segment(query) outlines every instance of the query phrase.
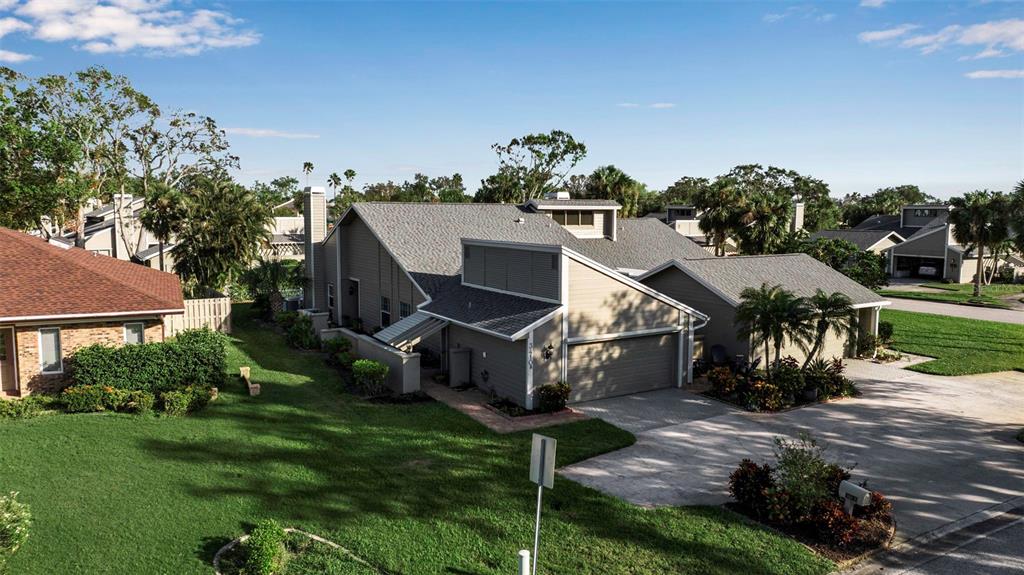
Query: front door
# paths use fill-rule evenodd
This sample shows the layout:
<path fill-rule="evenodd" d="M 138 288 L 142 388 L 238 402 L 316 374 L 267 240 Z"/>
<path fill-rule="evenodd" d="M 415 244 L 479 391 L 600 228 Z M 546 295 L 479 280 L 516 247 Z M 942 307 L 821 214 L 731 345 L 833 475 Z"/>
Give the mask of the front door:
<path fill-rule="evenodd" d="M 10 393 L 18 390 L 16 375 L 15 362 L 14 333 L 13 328 L 0 328 L 0 391 Z"/>

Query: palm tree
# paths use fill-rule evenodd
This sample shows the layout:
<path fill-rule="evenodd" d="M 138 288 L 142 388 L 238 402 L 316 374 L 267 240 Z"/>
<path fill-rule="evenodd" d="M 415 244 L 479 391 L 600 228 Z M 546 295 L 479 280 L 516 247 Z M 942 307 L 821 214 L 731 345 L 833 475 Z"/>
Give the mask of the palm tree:
<path fill-rule="evenodd" d="M 830 330 L 839 336 L 851 331 L 856 325 L 856 315 L 849 297 L 839 292 L 828 294 L 821 289 L 817 289 L 815 295 L 806 299 L 807 308 L 811 318 L 809 323 L 813 325 L 813 344 L 802 367 L 806 368 L 821 350 L 826 336 Z"/>
<path fill-rule="evenodd" d="M 270 241 L 269 224 L 273 219 L 271 207 L 261 202 L 252 191 L 234 183 L 204 179 L 188 197 L 185 203 L 186 216 L 177 235 L 178 242 L 174 270 L 197 292 L 212 289 L 221 289 L 229 278 L 242 272 L 250 263 L 258 258 L 260 247 Z"/>
<path fill-rule="evenodd" d="M 306 176 L 306 185 L 309 186 L 309 176 L 314 169 L 313 163 L 308 161 L 303 163 L 302 170 Z"/>
<path fill-rule="evenodd" d="M 741 293 L 741 301 L 736 311 L 735 320 L 741 336 L 751 338 L 754 345 L 764 345 L 764 358 L 767 375 L 770 381 L 771 375 L 770 363 L 771 350 L 774 346 L 774 364 L 781 360 L 781 349 L 786 339 L 803 347 L 809 336 L 808 321 L 809 313 L 805 300 L 778 285 L 770 286 L 765 283 L 759 288 L 745 288 Z"/>
<path fill-rule="evenodd" d="M 340 188 L 343 183 L 341 178 L 336 172 L 332 172 L 328 178 L 328 186 L 334 190 L 334 197 L 337 198 L 338 188 Z"/>
<path fill-rule="evenodd" d="M 588 177 L 585 190 L 586 197 L 596 199 L 609 199 L 617 201 L 623 206 L 621 212 L 621 217 L 635 217 L 637 213 L 639 194 L 642 188 L 641 184 L 613 165 L 600 166 Z"/>
<path fill-rule="evenodd" d="M 985 190 L 966 193 L 961 197 L 953 197 L 950 202 L 952 209 L 949 215 L 949 223 L 953 225 L 953 236 L 964 247 L 973 247 L 977 258 L 974 293 L 975 297 L 981 297 L 984 274 L 984 256 L 986 247 L 998 244 L 1008 236 L 1010 203 L 1003 193 Z"/>
<path fill-rule="evenodd" d="M 1010 227 L 1009 233 L 1012 233 L 1015 248 L 1020 252 L 1024 253 L 1024 180 L 1020 180 L 1015 186 L 1014 190 L 1011 196 Z"/>
<path fill-rule="evenodd" d="M 284 302 L 283 290 L 302 287 L 305 283 L 304 269 L 301 263 L 290 260 L 265 260 L 261 258 L 254 266 L 244 272 L 241 278 L 252 294 L 265 299 L 271 313 L 276 313 L 282 311 Z"/>
<path fill-rule="evenodd" d="M 756 255 L 775 253 L 776 249 L 782 244 L 787 235 L 792 215 L 793 205 L 791 199 L 782 194 L 771 192 L 763 192 L 755 195 L 750 199 L 747 209 L 740 217 L 740 223 L 744 225 L 740 230 L 741 246 L 744 253 Z"/>
<path fill-rule="evenodd" d="M 695 194 L 694 205 L 703 212 L 699 224 L 701 231 L 705 233 L 715 247 L 715 256 L 725 256 L 725 242 L 729 235 L 739 228 L 739 216 L 746 203 L 746 199 L 741 189 L 732 178 L 719 178 L 711 185 L 701 189 Z"/>
<path fill-rule="evenodd" d="M 140 220 L 143 226 L 155 236 L 158 242 L 159 270 L 166 271 L 164 263 L 164 247 L 180 226 L 185 216 L 182 195 L 175 189 L 160 183 L 154 183 L 144 201 L 145 209 L 140 215 Z"/>

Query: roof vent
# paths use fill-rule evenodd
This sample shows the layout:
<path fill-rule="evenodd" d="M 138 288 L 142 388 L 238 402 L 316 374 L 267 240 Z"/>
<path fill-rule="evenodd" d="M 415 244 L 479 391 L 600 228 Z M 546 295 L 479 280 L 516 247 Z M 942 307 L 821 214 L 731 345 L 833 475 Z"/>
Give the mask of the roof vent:
<path fill-rule="evenodd" d="M 550 200 L 570 200 L 571 198 L 570 193 L 564 189 L 559 191 L 549 192 L 545 194 L 545 199 Z"/>
<path fill-rule="evenodd" d="M 525 219 L 521 216 L 519 216 L 513 221 L 518 224 L 523 224 L 525 223 Z"/>

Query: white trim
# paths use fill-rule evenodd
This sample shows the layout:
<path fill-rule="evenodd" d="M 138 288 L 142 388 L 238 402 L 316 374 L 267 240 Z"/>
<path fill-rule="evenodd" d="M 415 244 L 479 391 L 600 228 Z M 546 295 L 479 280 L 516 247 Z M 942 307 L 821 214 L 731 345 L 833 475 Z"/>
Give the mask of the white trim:
<path fill-rule="evenodd" d="M 344 220 L 350 212 L 354 212 L 368 229 L 381 247 L 383 247 L 393 261 L 406 276 L 412 284 L 421 294 L 427 302 L 431 301 L 430 296 L 424 291 L 398 259 L 369 223 L 359 215 L 356 209 L 357 203 L 349 206 L 336 221 L 325 237 L 320 243 L 324 245 L 327 241 L 340 226 L 340 222 Z M 341 243 L 339 240 L 339 252 L 341 248 Z"/>
<path fill-rule="evenodd" d="M 904 237 L 903 239 L 897 232 L 893 231 L 888 234 L 877 241 L 873 244 L 866 248 L 865 247 L 865 251 L 871 251 L 876 246 L 884 241 L 889 239 L 892 236 L 896 236 L 901 241 L 885 249 L 891 249 L 900 245 L 906 241 Z"/>
<path fill-rule="evenodd" d="M 184 308 L 178 309 L 152 310 L 144 310 L 128 312 L 116 312 L 72 314 L 6 317 L 0 317 L 0 322 L 12 322 L 49 320 L 57 320 L 87 318 L 122 317 L 131 316 L 164 315 L 168 315 L 184 313 Z"/>
<path fill-rule="evenodd" d="M 604 274 L 605 275 L 656 299 L 666 304 L 707 320 L 709 316 L 693 308 L 647 286 L 634 279 L 619 273 L 598 262 L 568 248 L 563 248 L 564 252 L 571 258 L 591 268 Z"/>
<path fill-rule="evenodd" d="M 892 304 L 892 302 L 888 300 L 880 300 L 878 301 L 851 305 L 851 309 L 860 309 L 872 307 L 879 307 L 887 306 Z"/>
<path fill-rule="evenodd" d="M 533 364 L 534 332 L 532 329 L 527 336 L 526 352 L 527 356 L 526 361 L 526 389 L 525 408 L 529 410 L 533 409 L 533 397 L 534 393 L 533 378 Z"/>
<path fill-rule="evenodd" d="M 552 318 L 561 311 L 567 310 L 567 306 L 560 306 L 527 326 L 516 332 L 511 336 L 514 342 L 522 338 L 527 332 L 535 329 Z"/>
<path fill-rule="evenodd" d="M 683 388 L 684 376 L 683 372 L 685 359 L 684 354 L 684 335 L 688 330 L 679 331 L 676 337 L 677 351 L 676 388 Z M 690 363 L 692 366 L 692 361 Z"/>
<path fill-rule="evenodd" d="M 128 326 L 135 325 L 141 326 L 141 341 L 137 343 L 145 343 L 145 322 L 125 322 L 123 325 L 123 344 L 129 344 L 128 339 Z"/>
<path fill-rule="evenodd" d="M 693 367 L 695 348 L 695 332 L 697 328 L 693 324 L 692 318 L 688 321 L 687 336 L 687 349 L 686 384 L 692 384 L 693 380 Z M 708 322 L 706 322 L 698 327 L 702 327 Z"/>
<path fill-rule="evenodd" d="M 465 238 L 460 238 L 461 245 L 473 245 L 489 247 L 503 247 L 513 249 L 518 249 L 528 251 L 543 251 L 551 253 L 559 253 L 563 247 L 558 244 L 539 244 L 535 243 L 495 240 Z"/>
<path fill-rule="evenodd" d="M 578 336 L 567 339 L 568 345 L 573 345 L 627 339 L 655 335 L 662 335 L 680 332 L 684 330 L 685 326 L 676 325 L 665 327 L 602 334 Z"/>
<path fill-rule="evenodd" d="M 531 206 L 540 211 L 573 210 L 581 211 L 586 210 L 618 211 L 622 209 L 622 206 L 604 205 L 586 205 L 582 204 L 566 205 L 550 205 L 540 206 L 537 199 L 531 199 L 525 204 Z M 557 202 L 561 200 L 539 200 L 542 201 Z"/>
<path fill-rule="evenodd" d="M 39 364 L 39 373 L 45 375 L 59 375 L 64 373 L 63 366 L 63 347 L 60 327 L 42 327 L 37 329 L 38 348 L 37 348 Z M 58 371 L 44 371 L 43 366 L 42 331 L 57 330 L 57 356 L 60 366 Z"/>
<path fill-rule="evenodd" d="M 570 269 L 568 256 L 562 253 L 559 259 L 560 271 L 560 297 L 563 302 L 563 313 L 561 321 L 560 366 L 560 381 L 568 381 L 568 348 L 569 316 L 568 312 L 569 306 L 569 271 Z"/>
<path fill-rule="evenodd" d="M 562 303 L 557 300 L 532 295 L 519 292 L 510 291 L 469 282 L 463 281 L 462 285 L 487 291 L 531 299 L 558 305 Z"/>

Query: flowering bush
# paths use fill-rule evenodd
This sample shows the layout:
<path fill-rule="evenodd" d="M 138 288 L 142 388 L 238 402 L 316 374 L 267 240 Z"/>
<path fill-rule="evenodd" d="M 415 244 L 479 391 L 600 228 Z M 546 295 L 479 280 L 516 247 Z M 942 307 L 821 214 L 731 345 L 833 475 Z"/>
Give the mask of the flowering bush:
<path fill-rule="evenodd" d="M 729 367 L 715 367 L 708 372 L 707 377 L 714 393 L 720 396 L 727 396 L 737 392 L 738 378 Z"/>
<path fill-rule="evenodd" d="M 749 409 L 756 411 L 777 411 L 783 407 L 783 391 L 773 383 L 768 382 L 759 376 L 752 376 L 748 383 L 746 392 L 744 396 L 745 402 Z"/>
<path fill-rule="evenodd" d="M 817 537 L 826 543 L 842 547 L 846 546 L 853 542 L 860 530 L 860 523 L 856 517 L 847 514 L 840 503 L 835 500 L 830 499 L 821 501 L 814 509 L 809 522 Z"/>
<path fill-rule="evenodd" d="M 772 384 L 779 388 L 783 395 L 790 396 L 794 396 L 802 392 L 804 388 L 804 376 L 799 363 L 795 358 L 788 356 L 772 367 L 771 376 Z"/>

